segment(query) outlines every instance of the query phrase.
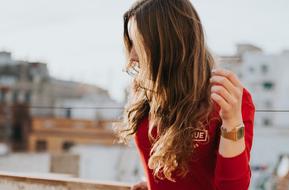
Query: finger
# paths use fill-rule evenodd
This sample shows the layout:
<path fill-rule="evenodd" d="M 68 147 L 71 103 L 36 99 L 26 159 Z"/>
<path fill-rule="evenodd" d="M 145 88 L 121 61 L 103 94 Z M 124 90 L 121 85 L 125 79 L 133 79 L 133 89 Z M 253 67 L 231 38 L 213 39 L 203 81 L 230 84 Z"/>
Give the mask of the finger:
<path fill-rule="evenodd" d="M 130 190 L 142 190 L 143 188 L 143 186 L 141 182 L 140 183 L 134 184 L 131 188 Z"/>
<path fill-rule="evenodd" d="M 222 97 L 223 97 L 223 98 L 227 103 L 231 105 L 235 105 L 237 102 L 236 98 L 233 97 L 223 86 L 219 85 L 213 85 L 211 89 L 212 94 L 213 93 L 216 93 Z"/>
<path fill-rule="evenodd" d="M 224 98 L 219 95 L 215 93 L 213 93 L 212 92 L 211 97 L 221 108 L 221 109 L 227 111 L 225 110 L 229 110 L 230 106 L 225 100 Z"/>
<path fill-rule="evenodd" d="M 238 87 L 243 87 L 242 83 L 240 81 L 235 73 L 231 71 L 225 69 L 217 68 L 218 69 L 213 69 L 212 72 L 213 75 L 218 75 L 223 76 L 229 79 L 233 84 L 234 85 Z"/>
<path fill-rule="evenodd" d="M 138 190 L 138 188 L 139 190 L 138 185 L 134 185 L 132 186 L 131 186 L 130 190 Z"/>
<path fill-rule="evenodd" d="M 210 82 L 212 82 L 214 84 L 219 84 L 225 87 L 225 88 L 229 93 L 234 95 L 235 96 L 239 96 L 239 92 L 238 88 L 233 85 L 226 77 L 220 76 L 213 76 L 212 78 L 211 76 Z"/>
<path fill-rule="evenodd" d="M 141 185 L 141 190 L 148 190 L 147 184 L 148 183 L 144 181 L 140 183 Z"/>

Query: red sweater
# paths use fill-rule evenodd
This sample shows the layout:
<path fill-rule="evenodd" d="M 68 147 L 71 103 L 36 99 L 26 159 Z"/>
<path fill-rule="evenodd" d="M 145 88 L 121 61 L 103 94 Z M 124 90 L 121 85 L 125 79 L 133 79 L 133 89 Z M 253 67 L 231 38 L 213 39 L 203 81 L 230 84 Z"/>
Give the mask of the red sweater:
<path fill-rule="evenodd" d="M 195 136 L 197 138 L 195 142 L 197 146 L 192 157 L 192 162 L 188 175 L 183 178 L 176 178 L 176 182 L 172 182 L 168 180 L 161 180 L 153 177 L 152 170 L 148 168 L 148 162 L 151 145 L 148 138 L 148 118 L 146 117 L 140 122 L 139 127 L 134 139 L 143 165 L 148 182 L 148 186 L 149 190 L 247 190 L 250 184 L 251 172 L 249 164 L 250 156 L 250 151 L 252 146 L 253 134 L 253 127 L 255 108 L 250 93 L 244 88 L 242 103 L 242 115 L 245 126 L 245 135 L 246 149 L 240 154 L 231 158 L 226 158 L 219 154 L 218 149 L 220 137 L 220 132 L 221 120 L 218 113 L 219 107 L 211 115 L 211 117 L 217 116 L 218 120 L 212 120 L 205 130 L 196 131 Z"/>

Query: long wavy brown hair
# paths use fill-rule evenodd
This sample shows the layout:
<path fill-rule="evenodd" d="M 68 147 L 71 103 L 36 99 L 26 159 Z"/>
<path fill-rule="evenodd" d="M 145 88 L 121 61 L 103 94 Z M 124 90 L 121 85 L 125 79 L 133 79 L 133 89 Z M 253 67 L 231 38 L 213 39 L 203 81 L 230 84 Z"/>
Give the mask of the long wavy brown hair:
<path fill-rule="evenodd" d="M 132 67 L 131 53 L 134 49 L 139 59 L 139 72 L 134 81 L 134 92 L 133 97 L 128 103 L 125 108 L 123 124 L 119 134 L 121 141 L 128 142 L 129 138 L 137 132 L 140 121 L 146 117 L 149 117 L 150 124 L 148 133 L 152 146 L 149 161 L 149 168 L 153 170 L 154 176 L 163 179 L 174 181 L 173 172 L 182 177 L 188 173 L 189 169 L 189 160 L 194 150 L 193 143 L 193 133 L 196 128 L 201 128 L 208 124 L 209 120 L 209 116 L 213 108 L 213 104 L 210 98 L 210 84 L 211 70 L 214 65 L 214 59 L 205 44 L 204 33 L 200 19 L 196 11 L 189 0 L 142 0 L 136 2 L 124 15 L 124 41 L 129 63 L 126 67 Z M 133 42 L 129 30 L 129 23 L 134 23 L 135 29 L 133 32 L 137 40 Z M 157 136 L 152 135 L 153 128 L 157 128 Z"/>

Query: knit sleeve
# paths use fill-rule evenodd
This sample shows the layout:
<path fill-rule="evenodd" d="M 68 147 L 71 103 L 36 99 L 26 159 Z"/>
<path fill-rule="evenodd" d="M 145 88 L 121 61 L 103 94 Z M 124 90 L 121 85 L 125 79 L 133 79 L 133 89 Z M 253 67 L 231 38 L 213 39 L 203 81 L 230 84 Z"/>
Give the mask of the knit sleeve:
<path fill-rule="evenodd" d="M 253 137 L 253 129 L 254 123 L 255 107 L 253 103 L 252 98 L 249 92 L 244 88 L 243 92 L 242 105 L 242 116 L 245 127 L 245 141 L 246 147 L 244 151 L 237 156 L 228 158 L 224 157 L 217 150 L 217 156 L 215 172 L 215 180 L 216 186 L 218 190 L 247 190 L 249 187 L 251 176 L 251 170 L 249 165 L 250 157 L 250 153 L 252 145 Z"/>

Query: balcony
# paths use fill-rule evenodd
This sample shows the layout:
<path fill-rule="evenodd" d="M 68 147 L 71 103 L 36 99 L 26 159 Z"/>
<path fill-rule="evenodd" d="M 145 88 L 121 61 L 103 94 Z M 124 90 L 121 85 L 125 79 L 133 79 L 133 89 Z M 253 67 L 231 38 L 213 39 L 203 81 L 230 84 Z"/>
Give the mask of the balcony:
<path fill-rule="evenodd" d="M 54 175 L 56 174 L 43 175 L 19 173 L 10 173 L 0 172 L 0 189 L 11 190 L 129 190 L 130 188 L 129 184 L 122 183 L 108 182 L 98 181 L 86 180 L 75 178 L 70 177 L 66 175 Z"/>

